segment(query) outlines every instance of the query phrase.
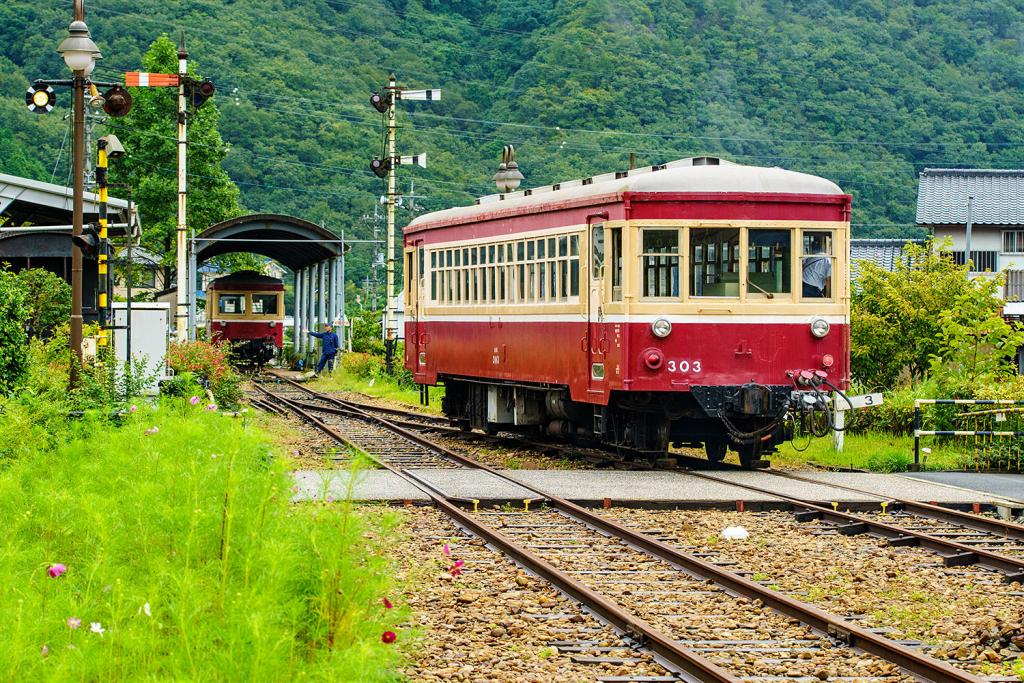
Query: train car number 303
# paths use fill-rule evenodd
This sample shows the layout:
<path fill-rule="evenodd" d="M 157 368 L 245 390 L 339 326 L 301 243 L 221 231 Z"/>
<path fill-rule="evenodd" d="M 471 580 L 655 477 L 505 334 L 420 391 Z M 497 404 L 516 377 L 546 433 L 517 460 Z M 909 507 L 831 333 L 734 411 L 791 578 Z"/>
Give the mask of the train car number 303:
<path fill-rule="evenodd" d="M 666 371 L 674 373 L 691 373 L 695 374 L 700 373 L 702 369 L 702 365 L 700 360 L 668 360 L 666 363 Z"/>

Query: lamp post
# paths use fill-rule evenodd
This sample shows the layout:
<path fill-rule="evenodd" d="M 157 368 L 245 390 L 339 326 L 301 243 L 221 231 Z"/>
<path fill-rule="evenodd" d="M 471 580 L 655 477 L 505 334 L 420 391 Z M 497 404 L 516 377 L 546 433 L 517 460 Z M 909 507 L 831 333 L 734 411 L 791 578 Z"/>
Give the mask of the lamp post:
<path fill-rule="evenodd" d="M 96 60 L 103 58 L 92 39 L 87 26 L 80 18 L 85 14 L 81 9 L 81 2 L 76 2 L 76 20 L 70 24 L 68 36 L 56 48 L 73 74 L 73 187 L 72 302 L 70 343 L 73 354 L 69 377 L 71 390 L 78 388 L 82 357 L 83 318 L 82 313 L 83 286 L 82 277 L 82 251 L 73 238 L 81 236 L 83 225 L 84 179 L 84 118 L 86 79 L 93 71 Z"/>

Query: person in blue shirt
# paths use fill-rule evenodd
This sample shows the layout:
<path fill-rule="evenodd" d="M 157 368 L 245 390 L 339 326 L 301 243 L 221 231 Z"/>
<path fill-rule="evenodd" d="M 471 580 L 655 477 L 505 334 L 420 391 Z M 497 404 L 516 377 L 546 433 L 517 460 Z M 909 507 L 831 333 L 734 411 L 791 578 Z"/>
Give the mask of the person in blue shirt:
<path fill-rule="evenodd" d="M 332 373 L 334 369 L 334 361 L 340 345 L 338 335 L 334 332 L 332 324 L 324 324 L 324 332 L 320 333 L 309 331 L 310 336 L 317 338 L 321 340 L 321 356 L 316 366 L 314 374 L 318 376 L 326 365 Z"/>

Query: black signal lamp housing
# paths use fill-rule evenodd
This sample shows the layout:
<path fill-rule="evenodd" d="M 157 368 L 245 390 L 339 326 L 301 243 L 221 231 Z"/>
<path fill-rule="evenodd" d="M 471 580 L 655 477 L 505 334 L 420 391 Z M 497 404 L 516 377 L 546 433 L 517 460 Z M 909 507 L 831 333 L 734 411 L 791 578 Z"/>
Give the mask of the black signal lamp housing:
<path fill-rule="evenodd" d="M 99 229 L 95 224 L 89 224 L 83 227 L 82 235 L 72 235 L 72 241 L 80 250 L 85 258 L 94 259 L 97 255 L 100 244 Z"/>
<path fill-rule="evenodd" d="M 130 111 L 132 106 L 132 97 L 127 89 L 119 85 L 115 85 L 103 94 L 103 111 L 110 116 L 115 117 L 119 117 L 127 115 Z"/>
<path fill-rule="evenodd" d="M 201 107 L 215 94 L 216 89 L 212 81 L 205 79 L 200 82 L 190 81 L 186 83 L 186 98 L 195 110 Z"/>
<path fill-rule="evenodd" d="M 374 174 L 381 178 L 385 178 L 388 174 L 391 168 L 391 159 L 386 159 L 384 160 L 373 158 L 370 163 L 370 167 Z"/>
<path fill-rule="evenodd" d="M 375 109 L 381 113 L 386 113 L 391 105 L 391 98 L 390 94 L 381 95 L 380 93 L 373 93 L 370 98 L 370 102 Z"/>

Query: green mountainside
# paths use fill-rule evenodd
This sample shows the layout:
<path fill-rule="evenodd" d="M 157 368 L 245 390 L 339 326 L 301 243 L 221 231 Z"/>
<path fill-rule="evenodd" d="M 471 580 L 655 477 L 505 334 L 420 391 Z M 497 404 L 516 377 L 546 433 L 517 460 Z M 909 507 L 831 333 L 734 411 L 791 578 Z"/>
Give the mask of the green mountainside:
<path fill-rule="evenodd" d="M 86 0 L 87 20 L 104 57 L 94 76 L 113 81 L 121 71 L 138 69 L 145 48 L 163 32 L 176 39 L 182 29 L 200 73 L 216 81 L 221 133 L 230 147 L 223 166 L 237 183 L 245 209 L 296 214 L 358 238 L 372 235 L 371 217 L 384 185 L 368 171 L 369 158 L 381 155 L 381 118 L 366 99 L 394 70 L 403 86 L 442 88 L 442 101 L 400 103 L 399 154 L 428 153 L 429 168 L 401 169 L 401 191 L 414 179 L 419 210 L 440 209 L 491 193 L 502 144 L 515 144 L 527 187 L 626 168 L 630 151 L 642 166 L 697 154 L 719 155 L 741 163 L 777 165 L 830 178 L 854 195 L 856 236 L 912 235 L 917 175 L 926 166 L 1020 167 L 1024 148 L 1024 2 L 1020 0 L 508 0 L 176 0 Z M 68 91 L 59 92 L 58 107 L 46 117 L 27 113 L 22 101 L 31 78 L 67 76 L 55 47 L 66 31 L 72 3 L 52 0 L 5 0 L 0 6 L 0 170 L 60 182 L 68 179 L 67 151 L 56 160 L 67 132 Z M 353 252 L 348 276 L 358 282 L 364 275 L 370 251 L 362 247 Z"/>

